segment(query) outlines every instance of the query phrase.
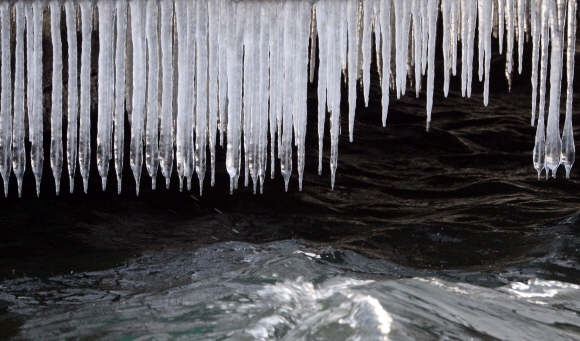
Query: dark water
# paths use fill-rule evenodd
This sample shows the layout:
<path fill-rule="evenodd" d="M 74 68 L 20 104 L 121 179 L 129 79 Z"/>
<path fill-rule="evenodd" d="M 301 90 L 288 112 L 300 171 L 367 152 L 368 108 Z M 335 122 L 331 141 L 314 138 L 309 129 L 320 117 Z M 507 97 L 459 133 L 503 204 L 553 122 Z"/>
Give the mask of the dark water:
<path fill-rule="evenodd" d="M 87 195 L 82 194 L 81 179 L 77 177 L 75 194 L 55 196 L 50 171 L 45 169 L 40 198 L 36 198 L 32 174 L 27 171 L 23 199 L 15 198 L 16 188 L 10 188 L 11 197 L 0 200 L 0 339 L 248 340 L 580 340 L 580 223 L 579 219 L 580 183 L 576 168 L 567 180 L 561 168 L 556 179 L 538 181 L 532 162 L 535 129 L 529 126 L 531 105 L 530 64 L 521 76 L 514 76 L 511 94 L 503 73 L 505 59 L 496 56 L 492 65 L 492 83 L 489 107 L 483 107 L 482 86 L 475 81 L 472 99 L 461 98 L 457 80 L 452 84 L 449 99 L 442 98 L 442 72 L 438 73 L 431 131 L 425 132 L 425 95 L 392 99 L 386 129 L 380 126 L 380 90 L 375 73 L 369 108 L 364 108 L 360 91 L 354 143 L 348 143 L 345 96 L 335 191 L 330 190 L 329 152 L 330 140 L 326 136 L 323 175 L 317 175 L 316 86 L 310 88 L 306 167 L 303 192 L 299 192 L 297 176 L 292 177 L 287 194 L 281 176 L 266 181 L 263 195 L 253 195 L 251 188 L 242 187 L 230 197 L 224 150 L 219 148 L 215 189 L 206 184 L 203 197 L 194 192 L 179 193 L 175 175 L 170 189 L 150 190 L 150 179 L 143 177 L 140 197 L 134 196 L 134 182 L 129 171 L 125 173 L 122 196 L 116 194 L 116 179 L 111 175 L 107 192 L 102 193 L 95 168 Z M 574 110 L 574 121 L 580 121 L 579 112 Z"/>

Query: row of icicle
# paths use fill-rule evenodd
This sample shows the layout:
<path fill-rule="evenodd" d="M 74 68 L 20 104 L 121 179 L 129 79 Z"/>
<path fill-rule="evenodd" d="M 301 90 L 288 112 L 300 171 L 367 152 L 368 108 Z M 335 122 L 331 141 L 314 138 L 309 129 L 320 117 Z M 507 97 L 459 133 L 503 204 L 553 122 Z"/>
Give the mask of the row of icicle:
<path fill-rule="evenodd" d="M 380 0 L 250 1 L 212 0 L 103 0 L 99 1 L 68 0 L 48 2 L 26 1 L 0 3 L 0 59 L 1 81 L 0 108 L 0 168 L 6 196 L 11 172 L 16 176 L 20 196 L 26 163 L 25 130 L 27 120 L 31 165 L 39 195 L 43 164 L 42 44 L 44 11 L 49 10 L 53 60 L 52 85 L 50 162 L 58 193 L 65 158 L 72 192 L 77 164 L 87 191 L 91 154 L 90 88 L 91 34 L 96 29 L 99 38 L 98 79 L 97 164 L 104 190 L 112 158 L 120 192 L 123 164 L 124 124 L 131 124 L 130 161 L 138 191 L 144 161 L 154 189 L 159 168 L 168 185 L 175 161 L 181 189 L 185 178 L 189 190 L 194 171 L 198 175 L 201 192 L 206 172 L 206 149 L 210 149 L 211 185 L 215 180 L 215 142 L 227 145 L 226 167 L 231 179 L 230 190 L 237 188 L 243 162 L 245 185 L 262 188 L 269 160 L 272 178 L 277 156 L 287 189 L 292 170 L 292 140 L 297 147 L 299 184 L 302 189 L 305 150 L 307 82 L 315 79 L 316 50 L 319 51 L 318 96 L 319 174 L 322 168 L 324 122 L 328 111 L 330 118 L 332 187 L 335 178 L 340 130 L 341 76 L 348 80 L 349 134 L 352 142 L 357 86 L 360 81 L 368 106 L 373 35 L 382 90 L 383 125 L 387 118 L 390 89 L 399 97 L 405 94 L 409 77 L 419 97 L 423 76 L 427 76 L 427 129 L 431 119 L 434 77 L 437 22 L 440 12 L 443 21 L 444 95 L 448 95 L 450 74 L 456 75 L 458 59 L 461 63 L 461 94 L 470 98 L 475 44 L 477 40 L 479 81 L 484 81 L 484 105 L 488 103 L 492 35 L 498 37 L 502 54 L 506 40 L 506 75 L 509 81 L 514 66 L 513 55 L 517 43 L 519 73 L 521 69 L 525 35 L 533 37 L 532 78 L 533 89 L 532 126 L 538 121 L 533 161 L 539 176 L 544 168 L 555 176 L 559 164 L 564 164 L 568 176 L 575 157 L 572 129 L 572 88 L 576 24 L 576 0 Z M 560 84 L 566 50 L 567 85 L 566 118 L 561 139 L 559 129 Z M 546 129 L 544 120 L 548 64 L 550 68 L 550 96 Z M 67 54 L 67 83 L 64 79 L 63 52 Z M 63 120 L 67 120 L 66 146 L 63 142 Z M 66 22 L 66 32 L 61 32 L 61 20 Z M 15 36 L 15 46 L 11 52 L 11 35 Z M 69 50 L 63 51 L 63 37 Z M 13 74 L 9 64 L 15 62 Z"/>

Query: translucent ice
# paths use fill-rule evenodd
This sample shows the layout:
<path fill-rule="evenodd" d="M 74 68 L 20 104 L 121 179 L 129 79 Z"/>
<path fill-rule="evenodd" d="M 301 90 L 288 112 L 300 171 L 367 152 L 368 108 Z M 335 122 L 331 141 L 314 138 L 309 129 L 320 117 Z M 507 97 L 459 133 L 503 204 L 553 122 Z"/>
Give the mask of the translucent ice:
<path fill-rule="evenodd" d="M 506 76 L 510 82 L 516 53 L 518 72 L 522 72 L 525 33 L 532 39 L 532 125 L 538 124 L 532 161 L 539 174 L 546 168 L 554 177 L 560 164 L 564 165 L 568 177 L 575 158 L 572 113 L 576 20 L 576 0 L 307 0 L 287 1 L 175 0 L 72 0 L 44 2 L 19 0 L 0 3 L 0 171 L 7 196 L 9 176 L 14 172 L 20 195 L 26 163 L 25 137 L 30 143 L 30 163 L 39 194 L 43 165 L 43 135 L 50 130 L 50 164 L 58 194 L 65 159 L 72 193 L 77 164 L 87 192 L 91 157 L 95 157 L 104 190 L 113 159 L 119 194 L 121 189 L 126 128 L 130 128 L 130 162 L 138 194 L 144 165 L 155 189 L 159 168 L 168 188 L 174 167 L 182 189 L 185 181 L 189 190 L 195 172 L 202 192 L 208 158 L 211 165 L 211 186 L 215 181 L 217 140 L 226 150 L 226 165 L 232 192 L 242 175 L 244 183 L 262 191 L 269 163 L 271 178 L 279 167 L 286 187 L 290 186 L 293 169 L 297 169 L 300 190 L 306 169 L 307 83 L 317 81 L 319 170 L 322 174 L 325 128 L 329 118 L 331 184 L 334 188 L 338 166 L 338 149 L 341 132 L 341 105 L 348 105 L 348 138 L 353 141 L 357 96 L 360 90 L 367 106 L 369 102 L 372 60 L 376 62 L 382 94 L 382 122 L 386 125 L 391 89 L 399 99 L 412 85 L 416 96 L 426 95 L 427 129 L 431 121 L 435 88 L 436 54 L 443 51 L 443 95 L 448 95 L 452 77 L 461 61 L 461 94 L 470 98 L 475 61 L 480 82 L 484 82 L 483 98 L 485 106 L 489 103 L 492 36 L 499 39 L 499 53 L 506 53 Z M 50 26 L 52 73 L 49 117 L 43 103 L 43 71 L 43 40 L 43 31 Z M 566 72 L 566 116 L 562 133 L 559 126 L 561 81 Z M 96 156 L 91 156 L 91 131 L 96 131 Z M 437 39 L 439 14 L 443 24 L 443 39 Z M 348 93 L 348 103 L 341 103 L 343 81 Z"/>

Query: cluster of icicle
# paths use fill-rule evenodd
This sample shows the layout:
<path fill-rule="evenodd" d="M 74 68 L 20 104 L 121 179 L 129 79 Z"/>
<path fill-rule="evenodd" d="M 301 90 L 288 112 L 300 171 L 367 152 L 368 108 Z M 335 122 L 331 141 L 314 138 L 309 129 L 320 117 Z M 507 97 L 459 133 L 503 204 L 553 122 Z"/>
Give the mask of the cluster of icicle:
<path fill-rule="evenodd" d="M 382 92 L 383 125 L 387 118 L 390 89 L 399 97 L 405 94 L 409 77 L 419 97 L 423 76 L 427 76 L 427 128 L 431 119 L 434 78 L 437 23 L 440 11 L 443 20 L 444 94 L 448 95 L 450 74 L 456 75 L 457 63 L 461 59 L 462 95 L 470 96 L 475 45 L 478 41 L 479 78 L 485 82 L 484 105 L 488 103 L 491 36 L 499 36 L 501 54 L 506 33 L 508 81 L 514 64 L 512 55 L 517 42 L 519 69 L 521 73 L 523 44 L 526 33 L 533 38 L 533 125 L 535 120 L 539 73 L 539 109 L 534 164 L 539 173 L 545 168 L 554 174 L 562 162 L 569 174 L 575 156 L 572 132 L 572 90 L 576 21 L 576 0 L 325 0 L 283 1 L 179 0 L 3 1 L 0 5 L 1 38 L 0 165 L 6 196 L 11 172 L 15 173 L 20 193 L 26 164 L 25 131 L 27 120 L 31 165 L 39 192 L 43 165 L 42 40 L 44 11 L 49 11 L 53 57 L 50 162 L 58 194 L 65 152 L 72 193 L 77 162 L 87 191 L 91 154 L 90 87 L 91 33 L 97 29 L 99 40 L 98 71 L 98 119 L 96 159 L 104 190 L 112 158 L 120 192 L 123 164 L 125 112 L 130 122 L 130 162 L 138 189 L 144 160 L 154 188 L 159 168 L 168 185 L 175 161 L 182 189 L 185 177 L 189 190 L 194 171 L 198 175 L 201 192 L 206 172 L 206 149 L 210 151 L 211 181 L 214 185 L 216 142 L 227 145 L 227 165 L 232 190 L 237 188 L 242 165 L 246 187 L 251 178 L 255 192 L 259 182 L 261 192 L 269 160 L 272 178 L 277 156 L 287 189 L 292 170 L 292 140 L 296 146 L 300 189 L 304 170 L 308 80 L 314 81 L 317 48 L 319 52 L 318 93 L 319 173 L 321 169 L 324 127 L 327 111 L 330 117 L 332 187 L 335 178 L 340 130 L 341 80 L 344 75 L 348 85 L 349 133 L 352 142 L 357 86 L 360 81 L 368 105 L 372 51 L 371 43 L 373 34 Z M 565 46 L 568 88 L 563 139 L 559 135 L 560 84 Z M 550 95 L 547 129 L 543 128 L 547 67 L 550 65 Z M 68 53 L 67 82 L 63 83 L 63 53 Z M 63 122 L 67 119 L 66 147 L 63 142 Z M 60 26 L 66 21 L 66 37 Z M 11 52 L 11 35 L 16 39 Z M 69 50 L 63 51 L 63 37 Z M 9 65 L 15 60 L 13 74 Z M 548 63 L 549 44 L 552 56 Z"/>

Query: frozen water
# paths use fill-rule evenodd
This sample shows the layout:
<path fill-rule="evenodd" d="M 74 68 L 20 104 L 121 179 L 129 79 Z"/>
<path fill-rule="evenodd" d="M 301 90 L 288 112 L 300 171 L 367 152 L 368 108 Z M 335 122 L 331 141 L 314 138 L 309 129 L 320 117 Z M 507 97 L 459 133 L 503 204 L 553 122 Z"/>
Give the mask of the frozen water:
<path fill-rule="evenodd" d="M 189 190 L 195 172 L 202 192 L 208 158 L 211 165 L 211 186 L 215 181 L 217 139 L 227 148 L 226 167 L 231 179 L 231 190 L 236 189 L 242 172 L 245 185 L 262 190 L 269 162 L 273 178 L 277 159 L 287 189 L 296 159 L 300 190 L 304 173 L 307 114 L 307 83 L 317 79 L 318 93 L 319 173 L 322 173 L 323 138 L 327 114 L 330 121 L 330 184 L 334 187 L 338 161 L 338 144 L 341 133 L 341 87 L 344 80 L 348 93 L 348 135 L 353 140 L 358 84 L 362 87 L 365 105 L 369 103 L 371 59 L 374 45 L 382 90 L 383 121 L 386 125 L 391 87 L 399 99 L 411 85 L 419 98 L 426 77 L 427 130 L 432 119 L 436 49 L 442 49 L 444 62 L 443 95 L 448 96 L 451 75 L 456 75 L 457 65 L 461 60 L 461 94 L 470 98 L 476 47 L 479 81 L 484 82 L 483 105 L 489 102 L 492 37 L 499 37 L 499 53 L 506 52 L 506 74 L 509 83 L 517 58 L 517 72 L 522 72 L 524 40 L 528 32 L 532 39 L 532 125 L 538 124 L 532 163 L 540 175 L 544 169 L 554 176 L 562 163 L 568 177 L 575 158 L 572 122 L 572 93 L 576 22 L 576 0 L 422 0 L 319 0 L 311 1 L 149 0 L 72 0 L 47 2 L 22 0 L 0 4 L 0 170 L 6 196 L 11 171 L 15 174 L 20 194 L 26 165 L 25 138 L 30 142 L 30 162 L 39 194 L 43 165 L 43 131 L 50 130 L 50 163 L 58 194 L 63 164 L 67 164 L 71 191 L 77 162 L 87 191 L 91 156 L 91 123 L 96 125 L 96 163 L 105 190 L 111 159 L 115 168 L 119 193 L 121 189 L 125 124 L 130 126 L 130 161 L 138 195 L 143 162 L 155 188 L 159 168 L 168 188 L 175 161 L 181 189 L 185 178 Z M 52 86 L 50 126 L 44 125 L 42 39 L 48 26 L 52 45 Z M 561 81 L 566 71 L 566 117 L 562 133 L 559 125 Z M 443 23 L 443 40 L 436 39 L 439 15 Z M 93 85 L 97 85 L 98 104 L 91 103 Z M 96 122 L 91 122 L 91 110 L 97 109 Z M 15 36 L 15 48 L 10 47 L 10 36 Z M 98 35 L 98 51 L 91 50 Z M 547 120 L 545 115 L 547 94 L 549 98 Z M 97 80 L 90 76 L 96 66 Z M 59 31 L 63 21 L 67 29 Z M 66 133 L 66 162 L 64 142 Z"/>

